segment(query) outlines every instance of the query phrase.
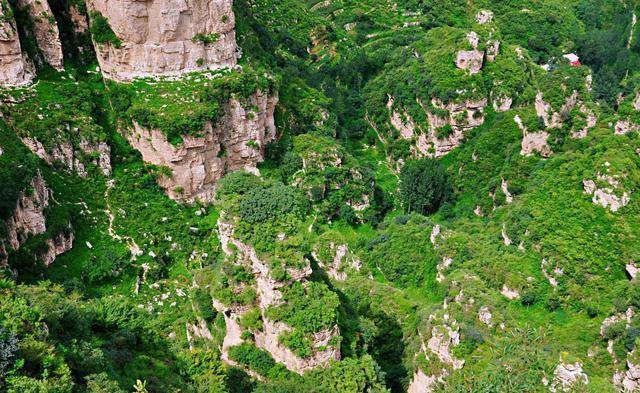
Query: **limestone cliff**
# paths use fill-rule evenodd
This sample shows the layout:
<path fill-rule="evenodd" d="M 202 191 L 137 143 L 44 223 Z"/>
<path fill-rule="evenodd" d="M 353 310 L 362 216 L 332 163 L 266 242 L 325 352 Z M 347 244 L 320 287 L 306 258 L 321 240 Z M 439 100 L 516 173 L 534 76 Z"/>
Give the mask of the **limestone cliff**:
<path fill-rule="evenodd" d="M 79 144 L 79 149 L 75 149 L 69 140 L 64 140 L 53 146 L 49 152 L 38 139 L 27 136 L 22 138 L 23 143 L 34 153 L 50 165 L 56 162 L 62 163 L 67 169 L 75 171 L 80 177 L 87 177 L 87 173 L 86 164 L 90 162 L 99 167 L 103 175 L 108 176 L 111 174 L 110 146 L 105 142 L 91 142 L 82 138 Z"/>
<path fill-rule="evenodd" d="M 89 10 L 107 18 L 108 23 L 120 42 L 102 42 L 95 45 L 99 63 L 105 76 L 118 81 L 128 81 L 136 77 L 166 75 L 178 75 L 191 71 L 235 66 L 237 59 L 235 33 L 235 20 L 232 8 L 232 0 L 170 0 L 148 1 L 124 0 L 88 0 Z"/>
<path fill-rule="evenodd" d="M 6 237 L 0 239 L 0 265 L 6 265 L 8 258 L 8 252 L 12 250 L 18 250 L 23 243 L 31 236 L 46 233 L 46 225 L 45 208 L 49 205 L 50 193 L 39 171 L 31 181 L 29 192 L 24 191 L 17 202 L 12 216 L 5 220 L 4 225 L 6 232 Z M 63 231 L 52 238 L 45 241 L 47 248 L 37 256 L 48 266 L 55 260 L 56 256 L 68 251 L 73 246 L 73 233 L 70 226 L 67 231 Z"/>
<path fill-rule="evenodd" d="M 42 59 L 37 59 L 43 61 L 50 65 L 57 70 L 63 70 L 63 55 L 58 26 L 55 18 L 47 0 L 17 0 L 17 6 L 29 15 L 32 23 L 32 30 L 27 33 L 34 35 L 37 45 L 40 50 L 42 55 Z"/>
<path fill-rule="evenodd" d="M 425 113 L 428 120 L 428 130 L 422 130 L 420 125 L 416 124 L 408 113 L 394 108 L 394 97 L 390 96 L 387 105 L 390 115 L 390 124 L 399 132 L 401 137 L 408 140 L 417 138 L 415 147 L 417 155 L 436 157 L 444 156 L 460 145 L 467 132 L 483 124 L 485 119 L 484 111 L 487 104 L 487 99 L 467 100 L 460 102 L 451 102 L 446 104 L 437 99 L 432 99 L 429 105 L 418 101 Z M 415 136 L 420 130 L 419 135 Z"/>
<path fill-rule="evenodd" d="M 213 200 L 216 181 L 229 171 L 241 169 L 255 170 L 255 165 L 263 160 L 264 146 L 275 137 L 274 111 L 278 96 L 268 96 L 258 91 L 245 103 L 233 98 L 223 106 L 223 114 L 216 124 L 207 123 L 201 137 L 183 136 L 183 142 L 177 146 L 170 143 L 161 131 L 146 129 L 134 121 L 133 129 L 124 131 L 126 137 L 133 147 L 140 151 L 145 162 L 169 168 L 172 174 L 160 176 L 159 183 L 171 198 L 191 203 L 195 201 L 209 202 Z"/>
<path fill-rule="evenodd" d="M 16 25 L 11 9 L 6 8 L 8 4 L 7 3 L 0 3 L 0 86 L 19 86 L 27 84 L 33 79 L 34 75 L 33 66 L 22 52 Z"/>
<path fill-rule="evenodd" d="M 317 332 L 311 337 L 313 352 L 310 356 L 304 358 L 297 355 L 282 343 L 281 336 L 285 333 L 289 332 L 293 329 L 282 321 L 275 321 L 268 318 L 267 311 L 270 307 L 279 306 L 283 301 L 282 289 L 296 281 L 305 282 L 312 272 L 310 265 L 299 269 L 287 268 L 287 273 L 290 278 L 287 282 L 278 281 L 273 278 L 269 265 L 258 256 L 254 248 L 242 242 L 234 237 L 234 224 L 224 221 L 224 214 L 218 222 L 218 228 L 222 249 L 227 256 L 233 258 L 235 264 L 244 264 L 250 268 L 255 278 L 255 287 L 257 296 L 256 303 L 261 314 L 262 324 L 262 329 L 250 329 L 257 347 L 266 351 L 272 356 L 274 360 L 284 365 L 290 370 L 300 374 L 317 367 L 326 367 L 332 361 L 341 359 L 339 346 L 334 344 L 333 339 L 339 336 L 338 326 Z M 235 363 L 229 359 L 228 349 L 243 342 L 241 328 L 237 321 L 249 310 L 248 306 L 226 305 L 214 299 L 214 307 L 225 316 L 226 328 L 226 334 L 223 344 L 222 359 L 233 365 Z"/>

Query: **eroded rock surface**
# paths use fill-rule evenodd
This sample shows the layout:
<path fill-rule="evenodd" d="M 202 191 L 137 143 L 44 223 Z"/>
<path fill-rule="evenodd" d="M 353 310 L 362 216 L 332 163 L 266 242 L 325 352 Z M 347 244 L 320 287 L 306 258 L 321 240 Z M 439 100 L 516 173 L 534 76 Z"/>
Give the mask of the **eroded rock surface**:
<path fill-rule="evenodd" d="M 583 180 L 583 187 L 586 194 L 593 196 L 592 201 L 595 204 L 609 209 L 614 212 L 627 205 L 630 201 L 630 195 L 627 191 L 621 190 L 622 187 L 619 181 L 610 175 L 597 174 L 597 182 L 592 180 Z M 599 187 L 598 183 L 606 185 Z"/>
<path fill-rule="evenodd" d="M 17 4 L 19 8 L 27 10 L 30 18 L 33 24 L 33 32 L 38 46 L 42 53 L 43 60 L 54 68 L 60 71 L 64 69 L 63 64 L 63 55 L 58 26 L 55 18 L 47 0 L 18 0 Z"/>
<path fill-rule="evenodd" d="M 0 4 L 0 86 L 21 86 L 30 83 L 34 76 L 33 66 L 22 52 L 16 25 L 15 21 L 11 16 L 10 10 L 4 9 L 9 5 L 4 2 Z"/>
<path fill-rule="evenodd" d="M 23 137 L 22 142 L 34 153 L 51 166 L 55 161 L 61 163 L 68 169 L 77 172 L 80 177 L 87 177 L 86 162 L 89 160 L 99 167 L 104 176 L 109 176 L 111 173 L 111 169 L 110 146 L 105 142 L 91 142 L 85 139 L 80 140 L 79 151 L 74 149 L 70 141 L 66 140 L 54 145 L 49 152 L 39 140 L 31 137 Z"/>
<path fill-rule="evenodd" d="M 446 111 L 447 115 L 445 116 L 436 115 L 422 105 L 427 115 L 429 126 L 428 132 L 419 134 L 417 141 L 416 147 L 421 154 L 431 157 L 440 157 L 446 155 L 461 144 L 465 136 L 465 133 L 483 124 L 485 119 L 484 110 L 487 104 L 487 99 L 475 100 L 468 100 L 458 103 L 452 102 L 448 104 L 444 104 L 435 98 L 431 103 L 434 107 L 442 111 Z M 447 135 L 442 135 L 441 131 L 447 127 L 451 127 L 451 132 Z"/>
<path fill-rule="evenodd" d="M 556 366 L 554 373 L 554 377 L 552 381 L 550 390 L 553 392 L 569 392 L 577 385 L 587 385 L 589 381 L 587 374 L 582 369 L 582 364 L 578 362 L 572 363 L 564 363 L 562 362 Z"/>
<path fill-rule="evenodd" d="M 549 135 L 547 131 L 529 132 L 522 120 L 517 114 L 514 119 L 514 120 L 523 133 L 523 138 L 521 144 L 521 155 L 530 156 L 537 152 L 544 158 L 548 157 L 553 153 L 547 142 Z"/>
<path fill-rule="evenodd" d="M 0 265 L 6 265 L 9 251 L 18 249 L 30 236 L 46 233 L 46 222 L 45 209 L 49 205 L 50 193 L 40 172 L 31 180 L 29 192 L 23 192 L 17 202 L 12 216 L 5 220 L 6 237 L 0 239 Z M 45 241 L 48 247 L 37 256 L 47 265 L 51 265 L 57 256 L 69 250 L 73 245 L 74 235 L 70 226 L 68 229 Z"/>
<path fill-rule="evenodd" d="M 278 96 L 269 96 L 257 91 L 248 102 L 241 102 L 233 98 L 223 107 L 223 114 L 216 124 L 206 123 L 202 137 L 184 136 L 181 144 L 176 146 L 170 143 L 161 131 L 145 129 L 135 122 L 132 130 L 125 131 L 125 136 L 132 146 L 140 152 L 145 162 L 169 168 L 172 176 L 162 175 L 157 179 L 170 198 L 191 203 L 195 201 L 209 202 L 213 200 L 216 182 L 227 172 L 242 169 L 255 171 L 255 165 L 263 160 L 264 149 L 267 143 L 275 138 L 274 111 Z"/>
<path fill-rule="evenodd" d="M 237 59 L 237 48 L 235 36 L 235 18 L 232 9 L 232 0 L 170 0 L 148 1 L 124 0 L 89 0 L 88 5 L 91 10 L 96 11 L 106 17 L 111 28 L 121 42 L 120 46 L 110 42 L 96 44 L 96 51 L 103 74 L 109 78 L 121 81 L 127 81 L 137 77 L 164 75 L 178 75 L 193 71 L 235 66 Z"/>
<path fill-rule="evenodd" d="M 326 329 L 315 333 L 311 339 L 314 352 L 309 357 L 303 358 L 297 355 L 279 341 L 281 335 L 293 329 L 283 322 L 270 320 L 266 315 L 266 311 L 269 307 L 283 304 L 281 288 L 296 281 L 305 282 L 312 272 L 310 265 L 300 269 L 286 269 L 290 278 L 289 282 L 281 282 L 273 279 L 268 264 L 259 258 L 254 248 L 240 241 L 234 237 L 234 229 L 232 224 L 220 219 L 218 223 L 218 229 L 221 241 L 222 249 L 228 256 L 235 257 L 235 263 L 249 265 L 256 281 L 257 303 L 261 313 L 263 324 L 262 329 L 251 330 L 257 347 L 266 351 L 272 356 L 274 360 L 284 365 L 290 370 L 300 374 L 318 367 L 325 367 L 332 361 L 340 359 L 340 350 L 338 346 L 332 344 L 333 339 L 340 334 L 337 325 L 330 329 Z M 241 327 L 236 322 L 248 308 L 237 306 L 227 306 L 218 301 L 214 301 L 214 307 L 225 314 L 225 320 L 231 323 L 227 325 L 223 348 L 223 352 L 231 346 L 241 344 Z M 228 359 L 228 354 L 223 353 L 223 359 Z"/>

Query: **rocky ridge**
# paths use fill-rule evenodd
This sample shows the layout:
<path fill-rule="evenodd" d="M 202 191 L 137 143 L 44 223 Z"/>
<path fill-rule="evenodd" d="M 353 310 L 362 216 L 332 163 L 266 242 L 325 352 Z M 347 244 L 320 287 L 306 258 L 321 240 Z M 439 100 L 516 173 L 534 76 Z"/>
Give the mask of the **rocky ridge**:
<path fill-rule="evenodd" d="M 280 338 L 283 333 L 291 332 L 292 328 L 283 322 L 270 320 L 266 312 L 269 307 L 277 306 L 283 302 L 281 288 L 295 282 L 300 282 L 304 283 L 312 272 L 308 263 L 305 268 L 297 269 L 286 269 L 291 279 L 287 282 L 276 281 L 272 276 L 268 264 L 259 258 L 254 248 L 240 241 L 234 237 L 234 229 L 233 224 L 225 221 L 224 214 L 218 222 L 218 229 L 224 253 L 237 264 L 248 266 L 254 274 L 256 284 L 257 302 L 263 323 L 262 329 L 250 329 L 257 347 L 269 353 L 275 361 L 284 365 L 290 370 L 300 374 L 317 367 L 325 367 L 332 361 L 340 359 L 340 348 L 332 343 L 333 339 L 339 336 L 339 330 L 337 326 L 313 334 L 312 343 L 314 351 L 309 357 L 303 358 L 298 356 L 280 342 Z M 248 311 L 247 306 L 227 305 L 214 299 L 214 307 L 225 316 L 226 328 L 226 333 L 223 344 L 223 351 L 222 358 L 233 365 L 235 363 L 229 359 L 228 349 L 245 341 L 242 337 L 242 329 L 237 321 Z"/>
<path fill-rule="evenodd" d="M 170 174 L 162 174 L 158 180 L 170 198 L 191 203 L 196 201 L 213 202 L 216 181 L 229 171 L 243 169 L 254 172 L 256 164 L 262 161 L 266 144 L 274 139 L 276 134 L 274 119 L 274 112 L 278 99 L 277 95 L 270 96 L 258 91 L 246 102 L 233 98 L 223 106 L 223 114 L 215 124 L 207 122 L 202 136 L 183 136 L 181 144 L 176 146 L 170 143 L 161 131 L 147 129 L 134 121 L 132 129 L 123 131 L 130 144 L 139 151 L 146 162 L 170 169 Z"/>
<path fill-rule="evenodd" d="M 22 86 L 30 83 L 34 77 L 34 69 L 33 65 L 22 51 L 19 39 L 16 23 L 13 17 L 11 9 L 7 9 L 8 3 L 0 3 L 0 86 L 5 87 Z"/>
<path fill-rule="evenodd" d="M 49 204 L 51 193 L 39 171 L 30 183 L 31 191 L 22 193 L 16 204 L 15 209 L 11 217 L 4 221 L 4 225 L 7 232 L 6 238 L 0 239 L 0 265 L 6 265 L 8 260 L 8 252 L 12 250 L 18 250 L 23 243 L 31 236 L 46 233 L 46 224 L 45 209 Z M 74 235 L 70 225 L 66 230 L 45 241 L 47 247 L 39 256 L 46 266 L 54 262 L 57 256 L 69 250 L 73 245 Z"/>
<path fill-rule="evenodd" d="M 98 60 L 103 73 L 106 77 L 119 81 L 128 81 L 140 77 L 166 75 L 179 75 L 194 71 L 235 66 L 237 59 L 237 47 L 235 37 L 235 20 L 232 8 L 232 0 L 178 0 L 146 1 L 124 0 L 90 0 L 87 5 L 91 12 L 98 13 L 104 17 L 120 42 L 103 42 L 95 44 Z"/>

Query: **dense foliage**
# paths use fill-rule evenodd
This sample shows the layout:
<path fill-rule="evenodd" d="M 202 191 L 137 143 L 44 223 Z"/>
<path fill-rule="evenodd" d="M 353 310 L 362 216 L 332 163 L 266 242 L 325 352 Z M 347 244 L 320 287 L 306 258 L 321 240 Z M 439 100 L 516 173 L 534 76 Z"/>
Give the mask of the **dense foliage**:
<path fill-rule="evenodd" d="M 640 292 L 636 275 L 640 256 L 640 137 L 640 26 L 636 26 L 640 8 L 636 1 L 578 0 L 449 0 L 354 0 L 312 1 L 234 0 L 236 37 L 242 52 L 238 67 L 118 83 L 104 80 L 96 69 L 95 52 L 81 46 L 69 13 L 72 6 L 90 21 L 88 32 L 99 48 L 123 45 L 104 15 L 87 9 L 83 1 L 49 1 L 61 31 L 66 70 L 58 73 L 44 65 L 28 10 L 3 1 L 4 22 L 16 17 L 23 51 L 37 64 L 38 80 L 31 85 L 0 90 L 0 392 L 184 392 L 329 393 L 404 392 L 419 375 L 434 379 L 433 391 L 453 392 L 536 391 L 560 390 L 561 365 L 576 365 L 590 382 L 573 384 L 578 391 L 609 392 L 620 388 L 612 377 L 625 375 L 639 364 Z M 212 204 L 182 204 L 168 198 L 157 181 L 171 174 L 169 168 L 146 164 L 125 138 L 132 122 L 163 133 L 175 148 L 209 128 L 226 133 L 230 100 L 235 100 L 248 120 L 264 115 L 254 104 L 256 93 L 277 97 L 275 141 L 264 147 L 265 161 L 249 172 L 238 169 L 217 182 Z M 40 173 L 47 187 L 50 202 L 41 215 L 20 211 L 19 199 L 32 196 L 31 181 Z M 47 267 L 41 262 L 52 243 L 72 237 L 73 246 Z M 112 171 L 100 171 L 98 152 L 82 149 L 89 144 L 109 146 Z M 47 226 L 7 237 L 12 219 Z M 213 50 L 221 36 L 195 33 L 189 39 Z M 460 55 L 478 56 L 477 71 L 455 65 Z M 563 55 L 578 54 L 581 64 L 570 63 Z M 71 164 L 64 162 L 62 151 L 69 151 Z"/>

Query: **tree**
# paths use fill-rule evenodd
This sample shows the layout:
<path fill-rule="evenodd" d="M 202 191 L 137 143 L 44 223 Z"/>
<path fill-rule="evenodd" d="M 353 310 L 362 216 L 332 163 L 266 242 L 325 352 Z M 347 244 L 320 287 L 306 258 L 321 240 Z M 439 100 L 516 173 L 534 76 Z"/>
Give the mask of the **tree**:
<path fill-rule="evenodd" d="M 428 214 L 435 212 L 451 195 L 451 186 L 449 178 L 443 167 L 436 160 L 425 158 L 424 159 L 408 161 L 401 171 L 400 176 L 400 192 L 403 203 L 407 211 Z"/>

